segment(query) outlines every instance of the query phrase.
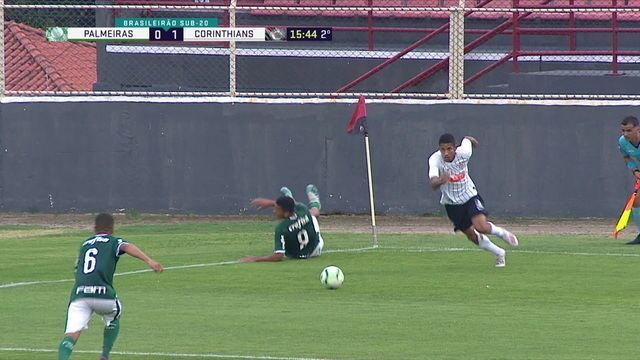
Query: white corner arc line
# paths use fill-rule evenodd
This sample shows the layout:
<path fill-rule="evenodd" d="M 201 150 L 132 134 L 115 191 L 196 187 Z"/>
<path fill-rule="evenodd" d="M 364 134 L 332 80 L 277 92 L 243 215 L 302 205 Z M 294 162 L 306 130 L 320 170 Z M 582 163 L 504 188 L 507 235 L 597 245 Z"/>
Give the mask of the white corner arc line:
<path fill-rule="evenodd" d="M 130 356 L 157 356 L 183 358 L 187 357 L 192 358 L 211 358 L 234 359 L 265 360 L 329 360 L 327 359 L 315 358 L 293 357 L 264 356 L 254 355 L 243 355 L 203 353 L 172 353 L 150 352 L 139 352 L 117 351 L 112 351 L 111 354 Z M 20 348 L 0 347 L 0 352 L 20 352 L 43 353 L 54 353 L 58 350 L 47 349 L 27 348 Z M 77 350 L 73 353 L 100 354 L 100 351 L 86 350 Z"/>

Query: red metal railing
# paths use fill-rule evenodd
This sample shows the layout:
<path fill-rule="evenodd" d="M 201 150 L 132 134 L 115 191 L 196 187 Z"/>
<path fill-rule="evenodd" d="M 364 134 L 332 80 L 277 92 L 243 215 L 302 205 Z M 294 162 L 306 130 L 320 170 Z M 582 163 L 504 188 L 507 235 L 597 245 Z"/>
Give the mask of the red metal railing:
<path fill-rule="evenodd" d="M 619 55 L 627 55 L 632 56 L 639 55 L 640 51 L 619 51 L 618 40 L 618 33 L 635 33 L 640 32 L 640 28 L 620 28 L 618 21 L 618 12 L 611 12 L 611 27 L 607 28 L 580 28 L 576 27 L 575 12 L 569 12 L 568 23 L 569 27 L 565 28 L 532 28 L 524 29 L 520 27 L 520 22 L 514 19 L 512 32 L 513 36 L 511 53 L 488 67 L 475 74 L 465 81 L 465 84 L 469 84 L 508 60 L 512 60 L 512 71 L 519 72 L 518 62 L 518 58 L 524 56 L 536 56 L 555 55 L 560 56 L 564 55 L 577 56 L 612 55 L 611 69 L 612 75 L 618 75 L 619 71 Z M 548 35 L 567 34 L 569 38 L 568 50 L 564 51 L 531 51 L 523 52 L 520 48 L 521 43 L 519 35 L 523 33 L 537 35 Z M 599 33 L 611 33 L 611 51 L 577 51 L 576 40 L 577 33 Z M 611 4 L 613 8 L 619 8 L 618 0 L 611 0 Z M 514 9 L 519 8 L 519 0 L 512 0 Z M 575 5 L 574 0 L 570 0 L 570 5 Z M 514 18 L 518 12 L 514 11 Z"/>
<path fill-rule="evenodd" d="M 619 74 L 619 56 L 633 56 L 640 55 L 640 51 L 620 51 L 619 46 L 619 33 L 640 33 L 640 26 L 620 28 L 618 12 L 581 13 L 580 18 L 611 22 L 609 27 L 579 27 L 577 12 L 572 10 L 584 7 L 584 2 L 576 6 L 576 0 L 568 0 L 568 7 L 563 7 L 567 23 L 567 27 L 523 27 L 523 20 L 531 16 L 534 12 L 518 11 L 523 8 L 545 9 L 546 8 L 559 8 L 550 3 L 554 0 L 540 0 L 536 5 L 522 4 L 522 0 L 511 0 L 510 7 L 514 9 L 511 16 L 492 29 L 465 29 L 465 34 L 478 35 L 478 37 L 464 46 L 465 55 L 498 36 L 511 35 L 511 50 L 503 57 L 465 79 L 465 85 L 470 84 L 510 60 L 512 72 L 520 72 L 519 58 L 526 56 L 548 56 L 552 55 L 581 56 L 611 55 L 611 73 L 615 75 Z M 450 33 L 450 25 L 448 21 L 436 28 L 394 27 L 384 27 L 376 26 L 376 18 L 385 17 L 369 9 L 367 12 L 351 13 L 358 18 L 366 17 L 366 26 L 333 26 L 335 32 L 363 32 L 367 34 L 367 50 L 375 50 L 375 35 L 382 33 L 412 33 L 425 34 L 421 38 L 335 91 L 346 92 L 384 69 L 404 56 L 441 34 Z M 568 36 L 567 50 L 522 51 L 522 35 L 536 35 L 540 36 L 557 35 Z M 611 33 L 611 50 L 577 50 L 577 36 L 581 33 Z M 399 92 L 423 82 L 443 70 L 447 72 L 448 58 L 444 58 L 390 91 Z M 154 0 L 153 4 L 178 5 L 229 5 L 230 0 L 211 0 L 205 3 L 197 0 Z M 611 0 L 611 6 L 604 6 L 602 2 L 592 8 L 639 9 L 638 5 L 632 5 L 626 0 Z M 237 0 L 240 10 L 244 6 L 252 6 L 265 5 L 265 0 Z M 465 11 L 464 17 L 480 18 L 492 12 Z M 304 0 L 298 4 L 278 7 L 288 9 L 297 16 L 302 16 L 296 8 L 304 6 Z M 142 0 L 116 0 L 115 4 L 132 4 L 141 5 L 149 3 Z M 551 19 L 558 21 L 558 15 L 535 12 L 537 19 Z M 495 0 L 483 0 L 475 4 L 473 8 L 486 8 Z M 381 6 L 374 0 L 365 0 L 366 7 Z M 434 13 L 425 15 L 424 18 L 447 18 Z M 228 25 L 228 12 L 224 12 L 222 24 Z M 269 16 L 268 11 L 263 10 L 256 16 Z M 321 16 L 311 11 L 307 16 Z M 340 6 L 334 6 L 335 13 L 339 12 Z M 603 14 L 611 15 L 608 19 L 602 18 Z M 400 14 L 388 14 L 388 16 L 403 16 Z M 638 18 L 630 20 L 640 21 L 640 12 Z M 497 21 L 502 16 L 494 17 Z M 273 13 L 274 16 L 283 13 Z M 288 23 L 287 26 L 296 26 Z M 330 17 L 334 15 L 323 15 Z"/>
<path fill-rule="evenodd" d="M 338 93 L 344 92 L 352 88 L 383 69 L 390 64 L 396 61 L 402 57 L 430 40 L 439 34 L 449 30 L 450 23 L 448 20 L 447 22 L 438 28 L 433 30 L 427 35 L 412 44 L 400 52 L 378 65 L 337 90 Z M 478 9 L 488 4 L 493 0 L 484 0 L 477 5 Z M 472 14 L 474 11 L 468 11 L 463 15 L 466 17 Z"/>

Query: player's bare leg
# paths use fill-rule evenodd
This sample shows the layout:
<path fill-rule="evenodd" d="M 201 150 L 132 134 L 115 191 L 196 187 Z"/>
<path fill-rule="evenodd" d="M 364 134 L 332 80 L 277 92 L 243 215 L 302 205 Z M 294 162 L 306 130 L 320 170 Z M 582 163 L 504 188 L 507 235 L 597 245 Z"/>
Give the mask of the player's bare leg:
<path fill-rule="evenodd" d="M 319 192 L 316 186 L 312 184 L 306 186 L 306 191 L 309 202 L 309 212 L 316 218 L 320 216 L 321 205 L 320 201 Z"/>
<path fill-rule="evenodd" d="M 479 245 L 478 240 L 479 240 L 479 236 L 477 235 L 477 231 L 472 227 L 471 227 L 467 229 L 463 231 L 463 232 L 469 241 L 470 241 L 476 245 Z"/>
<path fill-rule="evenodd" d="M 506 242 L 512 246 L 518 246 L 518 240 L 516 236 L 510 232 L 505 229 L 498 226 L 488 221 L 484 214 L 478 214 L 472 218 L 472 222 L 473 226 L 479 233 L 487 235 L 495 235 L 499 237 Z"/>
<path fill-rule="evenodd" d="M 506 264 L 505 256 L 506 258 L 506 251 L 492 243 L 486 235 L 479 233 L 473 226 L 463 231 L 469 240 L 478 246 L 482 249 L 491 253 L 496 256 L 496 267 L 504 267 Z"/>

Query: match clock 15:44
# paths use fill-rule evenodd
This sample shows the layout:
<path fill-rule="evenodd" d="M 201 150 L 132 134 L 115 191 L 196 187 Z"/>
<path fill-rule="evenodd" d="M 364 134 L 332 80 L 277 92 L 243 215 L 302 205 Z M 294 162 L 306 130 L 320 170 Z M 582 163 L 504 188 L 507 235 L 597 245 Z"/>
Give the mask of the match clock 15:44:
<path fill-rule="evenodd" d="M 309 27 L 288 27 L 286 33 L 286 41 L 332 41 L 332 33 L 333 33 L 331 28 Z"/>

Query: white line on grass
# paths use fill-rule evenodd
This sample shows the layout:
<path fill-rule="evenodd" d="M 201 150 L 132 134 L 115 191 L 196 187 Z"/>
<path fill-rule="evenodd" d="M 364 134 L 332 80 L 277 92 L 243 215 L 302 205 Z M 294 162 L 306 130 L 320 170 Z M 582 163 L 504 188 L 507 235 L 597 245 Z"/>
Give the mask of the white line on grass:
<path fill-rule="evenodd" d="M 324 253 L 338 253 L 357 252 L 365 252 L 371 250 L 379 249 L 379 247 L 376 247 L 373 246 L 369 247 L 360 248 L 342 249 L 338 249 L 326 250 L 322 252 Z"/>
<path fill-rule="evenodd" d="M 401 247 L 387 246 L 383 246 L 379 248 L 382 250 L 392 250 L 400 252 L 454 252 L 473 251 L 477 251 L 480 249 L 470 248 L 456 248 L 452 247 L 436 248 L 412 247 Z"/>
<path fill-rule="evenodd" d="M 640 254 L 636 253 L 601 253 L 579 252 L 548 251 L 538 250 L 511 250 L 507 249 L 507 253 L 521 253 L 532 254 L 555 255 L 578 256 L 599 256 L 622 257 L 640 257 Z M 393 250 L 401 252 L 418 252 L 416 253 L 425 252 L 464 252 L 468 251 L 473 252 L 482 250 L 475 248 L 441 248 L 399 247 L 386 246 L 379 248 L 383 250 Z"/>
<path fill-rule="evenodd" d="M 61 280 L 56 280 L 38 281 L 20 282 L 14 283 L 0 284 L 0 289 L 5 288 L 19 287 L 21 286 L 36 285 L 46 283 L 46 284 L 57 283 L 70 282 L 75 280 L 71 279 L 63 279 Z"/>
<path fill-rule="evenodd" d="M 453 247 L 435 248 L 405 247 L 381 246 L 383 247 L 371 247 L 344 249 L 336 249 L 323 251 L 327 253 L 366 252 L 372 250 L 390 250 L 402 252 L 414 252 L 418 253 L 435 252 L 455 252 L 480 251 L 480 249 L 474 248 L 457 248 Z M 533 250 L 507 250 L 511 253 L 526 253 L 531 254 L 554 255 L 577 256 L 597 256 L 620 257 L 640 257 L 640 254 L 634 253 L 601 253 L 579 252 L 545 251 Z M 73 282 L 75 279 L 63 279 L 61 280 L 52 280 L 34 281 L 0 284 L 0 289 L 11 288 L 34 285 Z M 173 266 L 166 267 L 165 270 L 173 270 L 193 268 L 238 264 L 240 261 L 225 261 L 223 262 L 207 263 Z M 114 276 L 121 276 L 151 272 L 151 269 L 144 269 L 118 273 Z"/>
<path fill-rule="evenodd" d="M 5 288 L 10 288 L 24 286 L 44 284 L 60 283 L 67 282 L 73 282 L 75 279 L 63 279 L 61 280 L 49 280 L 35 281 L 12 283 L 4 284 L 0 284 L 0 289 Z M 196 264 L 173 266 L 165 267 L 165 270 L 172 270 L 192 268 L 205 267 L 218 266 L 225 265 L 238 264 L 240 261 L 223 261 L 225 262 L 205 263 Z M 114 274 L 114 276 L 120 276 L 136 274 L 140 273 L 144 273 L 154 271 L 150 269 L 141 269 L 143 270 L 138 270 L 119 273 Z"/>
<path fill-rule="evenodd" d="M 0 284 L 0 289 L 8 288 L 12 288 L 33 285 L 48 284 L 69 282 L 73 282 L 75 279 L 64 279 L 60 280 L 50 280 L 34 281 Z M 236 261 L 229 261 L 210 263 L 205 263 L 173 266 L 165 267 L 164 270 L 173 270 L 194 268 L 218 266 L 226 265 L 239 264 L 239 261 L 235 260 Z M 354 252 L 360 252 L 375 249 L 374 247 L 367 247 L 365 248 L 341 249 L 330 250 L 324 251 L 327 253 Z M 113 276 L 122 276 L 150 272 L 154 270 L 148 269 L 141 269 L 132 271 L 117 273 Z"/>
<path fill-rule="evenodd" d="M 551 255 L 559 255 L 582 256 L 600 256 L 621 257 L 640 257 L 640 254 L 634 253 L 600 253 L 578 252 L 559 252 L 549 251 L 527 250 L 511 250 L 511 252 L 520 253 L 540 254 Z"/>
<path fill-rule="evenodd" d="M 171 353 L 149 352 L 136 352 L 112 351 L 111 354 L 130 356 L 158 356 L 178 358 L 182 358 L 186 357 L 193 358 L 211 358 L 234 359 L 272 360 L 326 360 L 328 359 L 313 358 L 291 357 L 264 356 L 244 355 L 231 355 L 207 353 Z M 18 348 L 9 348 L 1 347 L 0 351 L 5 352 L 19 352 L 42 353 L 54 353 L 58 350 L 46 349 Z M 100 354 L 100 351 L 82 350 L 75 350 L 74 353 L 96 354 Z"/>

